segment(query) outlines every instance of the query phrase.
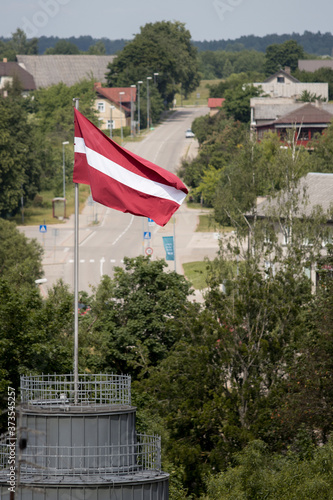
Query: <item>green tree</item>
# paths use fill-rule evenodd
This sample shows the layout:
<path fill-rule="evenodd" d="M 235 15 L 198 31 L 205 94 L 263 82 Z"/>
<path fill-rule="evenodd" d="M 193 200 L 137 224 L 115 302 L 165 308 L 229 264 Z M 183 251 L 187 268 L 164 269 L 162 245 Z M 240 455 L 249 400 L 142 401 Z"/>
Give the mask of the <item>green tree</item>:
<path fill-rule="evenodd" d="M 152 261 L 146 257 L 140 256 L 132 259 L 124 258 L 124 268 L 115 267 L 114 279 L 104 276 L 100 284 L 96 289 L 90 302 L 91 308 L 90 319 L 86 333 L 93 342 L 95 355 L 91 356 L 87 354 L 88 366 L 98 370 L 109 370 L 121 373 L 128 373 L 134 376 L 145 376 L 149 373 L 151 366 L 155 365 L 166 356 L 168 351 L 176 341 L 183 335 L 177 326 L 177 318 L 185 314 L 188 306 L 187 298 L 190 293 L 190 284 L 181 276 L 174 272 L 165 273 L 163 269 L 167 266 L 164 260 Z"/>
<path fill-rule="evenodd" d="M 43 274 L 41 262 L 43 251 L 39 244 L 34 239 L 30 241 L 21 233 L 17 230 L 14 224 L 6 220 L 0 219 L 0 238 L 1 242 L 0 253 L 0 264 L 1 276 L 9 281 L 13 286 L 18 288 L 27 284 L 32 287 L 36 279 L 41 278 Z"/>
<path fill-rule="evenodd" d="M 93 55 L 105 55 L 106 53 L 105 45 L 102 40 L 100 40 L 95 43 L 95 44 L 90 46 L 87 52 L 88 54 Z"/>
<path fill-rule="evenodd" d="M 10 214 L 15 214 L 19 209 L 21 205 L 21 196 L 25 201 L 33 199 L 40 186 L 41 165 L 38 144 L 36 136 L 36 132 L 32 124 L 29 120 L 23 104 L 24 99 L 13 89 L 6 98 L 0 97 L 0 111 L 2 119 L 0 125 L 0 183 L 1 187 L 0 196 L 0 216 L 4 217 Z"/>
<path fill-rule="evenodd" d="M 45 54 L 46 55 L 58 54 L 71 55 L 75 55 L 80 54 L 80 52 L 77 46 L 73 43 L 69 41 L 65 40 L 59 40 L 55 45 L 54 47 L 46 49 Z"/>
<path fill-rule="evenodd" d="M 288 40 L 283 43 L 279 44 L 272 44 L 266 48 L 265 74 L 269 76 L 286 67 L 290 67 L 292 71 L 296 70 L 298 66 L 298 59 L 304 59 L 304 52 L 303 47 L 293 40 Z"/>
<path fill-rule="evenodd" d="M 177 89 L 177 85 L 180 85 L 182 93 L 186 95 L 197 87 L 199 80 L 197 52 L 191 41 L 190 31 L 186 30 L 184 24 L 179 22 L 162 21 L 154 23 L 149 23 L 142 27 L 140 33 L 136 35 L 132 41 L 128 43 L 109 67 L 107 75 L 107 82 L 109 86 L 117 86 L 130 85 L 140 80 L 144 80 L 158 72 L 157 87 L 164 101 L 168 103 L 172 102 Z"/>
<path fill-rule="evenodd" d="M 224 109 L 227 117 L 231 117 L 244 123 L 250 123 L 250 99 L 253 97 L 259 96 L 261 92 L 261 89 L 253 86 L 254 85 L 242 85 L 235 88 L 226 90 L 224 96 L 225 96 Z"/>
<path fill-rule="evenodd" d="M 12 38 L 5 42 L 0 40 L 0 55 L 1 59 L 7 58 L 8 61 L 16 61 L 16 55 L 38 55 L 38 38 L 33 38 L 28 41 L 26 35 L 22 29 L 18 28 L 16 32 L 12 33 Z"/>
<path fill-rule="evenodd" d="M 208 494 L 204 498 L 208 500 L 235 500 L 254 500 L 258 499 L 277 500 L 283 499 L 288 500 L 311 500 L 316 497 L 326 500 L 330 500 L 333 485 L 331 471 L 333 446 L 332 441 L 323 447 L 316 450 L 313 456 L 306 460 L 293 452 L 286 455 L 271 455 L 262 441 L 257 440 L 249 444 L 247 448 L 235 456 L 235 466 L 216 476 L 211 475 L 208 481 Z"/>

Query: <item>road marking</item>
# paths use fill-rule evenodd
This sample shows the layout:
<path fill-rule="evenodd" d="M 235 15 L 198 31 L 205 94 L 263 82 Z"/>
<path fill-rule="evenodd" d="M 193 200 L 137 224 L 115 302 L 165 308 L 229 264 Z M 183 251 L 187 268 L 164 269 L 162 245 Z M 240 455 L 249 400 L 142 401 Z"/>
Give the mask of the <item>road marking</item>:
<path fill-rule="evenodd" d="M 94 259 L 90 259 L 89 261 L 90 263 L 94 263 L 96 261 Z"/>
<path fill-rule="evenodd" d="M 69 251 L 69 247 L 65 247 L 67 248 L 63 248 L 65 249 L 62 251 L 67 252 Z"/>
<path fill-rule="evenodd" d="M 91 237 L 95 235 L 95 231 L 94 231 L 84 239 L 80 245 L 80 246 L 84 245 L 87 241 L 89 241 Z"/>
<path fill-rule="evenodd" d="M 84 263 L 85 261 L 85 259 L 80 259 L 80 263 Z"/>
<path fill-rule="evenodd" d="M 111 264 L 112 263 L 115 263 L 117 261 L 114 259 L 110 259 Z"/>
<path fill-rule="evenodd" d="M 132 224 L 134 219 L 134 214 L 133 216 L 132 214 L 131 219 L 128 225 L 125 229 L 116 239 L 112 244 L 111 246 L 115 245 L 119 240 L 129 229 Z"/>
<path fill-rule="evenodd" d="M 100 260 L 100 276 L 103 276 L 103 265 L 105 261 L 105 259 L 103 256 Z"/>
<path fill-rule="evenodd" d="M 69 263 L 74 263 L 74 259 L 69 259 Z"/>

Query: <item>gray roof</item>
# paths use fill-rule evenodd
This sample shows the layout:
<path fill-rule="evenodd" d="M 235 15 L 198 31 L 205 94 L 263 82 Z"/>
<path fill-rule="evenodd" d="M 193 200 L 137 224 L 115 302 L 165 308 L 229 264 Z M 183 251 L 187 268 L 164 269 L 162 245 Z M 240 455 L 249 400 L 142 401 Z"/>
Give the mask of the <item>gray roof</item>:
<path fill-rule="evenodd" d="M 300 71 L 305 70 L 303 71 L 313 72 L 321 68 L 328 68 L 333 69 L 333 59 L 320 59 L 318 60 L 298 60 L 298 67 Z"/>
<path fill-rule="evenodd" d="M 17 55 L 17 60 L 20 66 L 31 74 L 33 77 L 37 88 L 44 88 L 62 82 L 70 87 L 81 80 L 93 78 L 95 81 L 106 82 L 105 74 L 109 63 L 112 63 L 116 56 L 112 55 L 104 55 L 100 56 L 94 55 Z"/>
<path fill-rule="evenodd" d="M 14 62 L 0 62 L 0 81 L 2 76 L 12 77 L 17 76 L 21 83 L 24 91 L 34 90 L 36 87 L 34 80 L 31 74 L 29 73 L 21 67 L 20 67 L 18 63 Z"/>
<path fill-rule="evenodd" d="M 278 76 L 283 76 L 290 81 L 296 83 L 300 83 L 298 79 L 294 77 L 288 72 L 282 69 L 265 79 L 263 83 L 267 83 L 273 81 L 271 80 L 275 80 Z"/>
<path fill-rule="evenodd" d="M 305 192 L 306 204 L 299 216 L 303 214 L 309 216 L 312 210 L 316 206 L 320 206 L 325 213 L 333 207 L 333 173 L 309 173 L 301 179 L 297 190 L 301 193 Z M 265 217 L 269 211 L 277 205 L 276 198 L 270 199 L 269 198 L 257 205 L 257 215 Z M 332 212 L 329 219 L 332 220 Z"/>

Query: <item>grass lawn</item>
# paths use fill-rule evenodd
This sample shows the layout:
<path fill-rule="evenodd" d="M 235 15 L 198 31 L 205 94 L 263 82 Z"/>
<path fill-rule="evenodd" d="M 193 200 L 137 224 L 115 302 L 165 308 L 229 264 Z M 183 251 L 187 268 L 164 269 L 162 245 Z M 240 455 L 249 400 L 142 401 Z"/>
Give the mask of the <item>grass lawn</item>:
<path fill-rule="evenodd" d="M 51 224 L 61 223 L 61 220 L 53 217 L 52 200 L 54 197 L 54 193 L 50 191 L 39 192 L 40 204 L 33 204 L 27 207 L 24 207 L 24 222 L 22 222 L 22 215 L 20 212 L 14 217 L 10 219 L 19 225 L 28 225 Z M 69 218 L 74 213 L 75 193 L 74 186 L 71 182 L 71 186 L 66 188 L 66 198 L 67 202 L 66 207 L 66 217 Z M 82 210 L 90 193 L 90 190 L 89 186 L 80 184 L 79 189 L 79 197 L 80 211 Z"/>
<path fill-rule="evenodd" d="M 223 80 L 217 79 L 214 80 L 201 80 L 200 84 L 196 90 L 189 94 L 188 98 L 186 100 L 185 98 L 181 99 L 181 95 L 176 93 L 175 97 L 177 106 L 185 105 L 207 105 L 209 94 L 209 90 L 206 85 L 215 85 L 221 82 Z"/>
<path fill-rule="evenodd" d="M 193 288 L 198 290 L 202 290 L 207 288 L 207 284 L 206 280 L 207 276 L 207 263 L 203 261 L 192 262 L 183 264 L 184 273 L 187 280 L 192 283 Z"/>

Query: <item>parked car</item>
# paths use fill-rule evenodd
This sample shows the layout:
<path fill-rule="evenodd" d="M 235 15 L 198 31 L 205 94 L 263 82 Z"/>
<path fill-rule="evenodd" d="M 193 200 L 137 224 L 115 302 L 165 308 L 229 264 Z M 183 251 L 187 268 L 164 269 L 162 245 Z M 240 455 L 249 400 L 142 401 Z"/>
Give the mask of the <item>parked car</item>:
<path fill-rule="evenodd" d="M 187 131 L 186 129 L 185 137 L 188 138 L 194 138 L 195 136 L 195 134 L 191 131 L 193 130 L 189 129 Z"/>

